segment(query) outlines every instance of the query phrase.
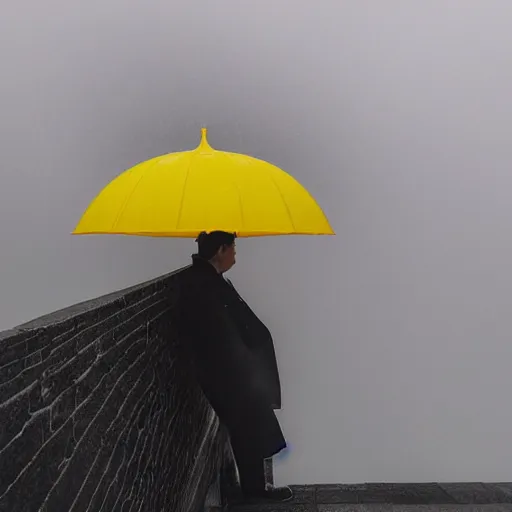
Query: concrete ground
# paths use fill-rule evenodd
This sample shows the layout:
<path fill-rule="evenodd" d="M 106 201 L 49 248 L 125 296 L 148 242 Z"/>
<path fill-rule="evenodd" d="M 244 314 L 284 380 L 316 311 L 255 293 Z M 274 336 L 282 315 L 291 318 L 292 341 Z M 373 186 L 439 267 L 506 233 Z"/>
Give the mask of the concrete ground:
<path fill-rule="evenodd" d="M 275 505 L 266 504 L 258 505 L 237 505 L 230 508 L 231 512 L 505 512 L 512 511 L 512 484 L 508 483 L 485 484 L 481 483 L 432 484 L 377 484 L 293 486 L 295 496 L 292 502 Z"/>

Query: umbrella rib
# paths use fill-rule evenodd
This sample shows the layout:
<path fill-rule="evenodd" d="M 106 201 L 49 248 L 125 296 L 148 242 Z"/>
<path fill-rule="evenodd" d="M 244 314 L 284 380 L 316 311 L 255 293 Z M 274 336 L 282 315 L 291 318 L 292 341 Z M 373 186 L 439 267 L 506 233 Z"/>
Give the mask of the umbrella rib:
<path fill-rule="evenodd" d="M 289 220 L 291 224 L 293 231 L 295 232 L 297 231 L 288 205 L 283 195 L 274 178 L 270 172 L 269 176 L 273 184 L 281 198 L 283 203 L 285 206 Z"/>
<path fill-rule="evenodd" d="M 153 164 L 148 167 L 145 172 L 141 174 L 141 175 L 126 198 L 112 226 L 112 230 L 115 230 L 116 227 L 126 208 L 131 198 L 140 184 L 142 180 L 146 177 L 150 170 L 154 168 L 158 163 L 157 159 Z"/>
<path fill-rule="evenodd" d="M 182 192 L 181 197 L 180 204 L 177 217 L 175 230 L 178 230 L 180 225 L 181 219 L 184 203 L 185 191 L 188 181 L 192 164 L 193 157 L 191 157 L 189 161 L 189 165 L 188 165 L 185 178 L 183 184 Z"/>
<path fill-rule="evenodd" d="M 240 189 L 236 181 L 237 180 L 232 179 L 232 183 L 237 193 L 239 206 L 241 224 L 242 228 L 245 228 L 244 222 L 244 218 L 243 203 L 241 194 Z M 225 156 L 228 160 L 232 160 L 233 158 L 230 154 L 226 154 Z"/>

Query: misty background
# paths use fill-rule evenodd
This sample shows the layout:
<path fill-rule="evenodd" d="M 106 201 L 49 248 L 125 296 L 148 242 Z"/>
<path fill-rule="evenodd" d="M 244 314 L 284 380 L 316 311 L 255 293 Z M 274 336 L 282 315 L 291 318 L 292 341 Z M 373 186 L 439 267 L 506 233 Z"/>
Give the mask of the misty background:
<path fill-rule="evenodd" d="M 238 241 L 238 264 L 231 277 L 238 289 L 274 333 L 283 386 L 283 409 L 279 416 L 292 450 L 275 468 L 278 484 L 381 481 L 512 481 L 512 409 L 509 405 L 512 316 L 512 58 L 512 3 L 508 0 L 238 0 L 136 1 L 3 0 L 0 9 L 0 328 L 5 329 L 51 311 L 155 277 L 186 265 L 195 247 L 191 240 L 114 237 L 74 237 L 70 235 L 86 206 L 107 183 L 125 169 L 159 154 L 195 148 L 204 124 L 212 147 L 248 154 L 272 162 L 295 176 L 317 198 L 337 233 L 337 237 L 288 237 Z"/>

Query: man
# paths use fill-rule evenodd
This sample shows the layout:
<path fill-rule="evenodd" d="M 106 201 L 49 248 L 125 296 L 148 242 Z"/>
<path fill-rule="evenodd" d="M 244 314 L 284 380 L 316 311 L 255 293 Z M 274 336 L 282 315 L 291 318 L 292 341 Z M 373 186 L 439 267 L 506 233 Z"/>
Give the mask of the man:
<path fill-rule="evenodd" d="M 182 273 L 180 284 L 179 330 L 191 352 L 198 381 L 221 422 L 227 427 L 240 478 L 241 487 L 245 498 L 250 501 L 289 501 L 293 495 L 289 487 L 265 489 L 264 460 L 273 456 L 287 446 L 274 411 L 281 406 L 280 382 L 272 338 L 270 332 L 238 294 L 230 282 L 223 275 L 234 266 L 236 258 L 235 235 L 218 231 L 209 234 L 201 233 L 197 240 L 199 253 L 193 256 L 193 265 Z"/>

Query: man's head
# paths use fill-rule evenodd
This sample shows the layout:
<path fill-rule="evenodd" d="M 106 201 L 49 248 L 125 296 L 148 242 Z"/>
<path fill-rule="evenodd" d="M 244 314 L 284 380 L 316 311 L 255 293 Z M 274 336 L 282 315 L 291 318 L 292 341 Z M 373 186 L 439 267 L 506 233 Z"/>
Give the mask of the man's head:
<path fill-rule="evenodd" d="M 226 272 L 232 268 L 236 261 L 236 250 L 235 243 L 236 235 L 234 234 L 221 231 L 215 231 L 208 234 L 204 232 L 200 234 L 196 241 L 198 244 L 198 256 L 210 262 L 217 270 L 220 274 Z"/>

